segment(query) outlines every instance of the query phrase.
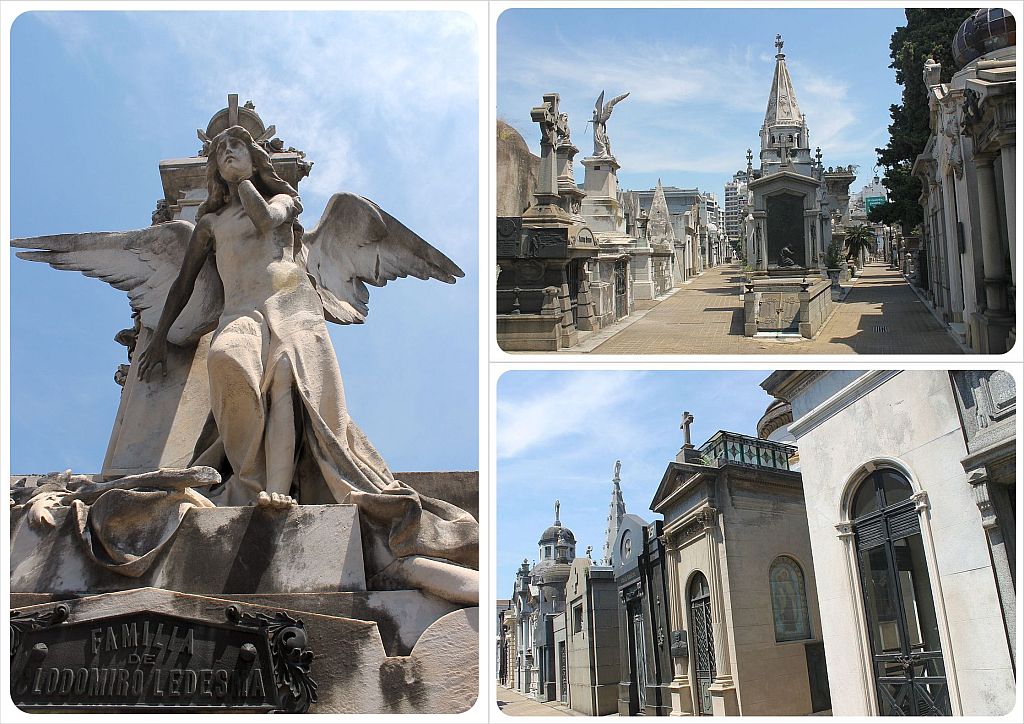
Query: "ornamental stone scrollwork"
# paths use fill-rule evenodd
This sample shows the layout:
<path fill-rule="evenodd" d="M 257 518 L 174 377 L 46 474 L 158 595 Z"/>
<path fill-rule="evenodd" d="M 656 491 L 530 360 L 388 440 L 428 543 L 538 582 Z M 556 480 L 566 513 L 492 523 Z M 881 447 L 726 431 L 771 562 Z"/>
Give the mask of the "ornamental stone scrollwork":
<path fill-rule="evenodd" d="M 636 582 L 623 588 L 620 593 L 620 597 L 623 603 L 625 603 L 643 598 L 643 589 L 641 580 Z"/>
<path fill-rule="evenodd" d="M 981 98 L 979 93 L 971 88 L 967 88 L 964 92 L 964 101 L 962 107 L 963 117 L 962 128 L 965 132 L 969 132 L 974 125 L 981 120 L 982 114 L 980 107 Z"/>
<path fill-rule="evenodd" d="M 12 661 L 18 652 L 25 633 L 50 627 L 65 622 L 70 614 L 70 607 L 65 602 L 57 605 L 51 610 L 32 613 L 27 613 L 16 610 L 10 612 L 10 657 Z M 33 654 L 45 652 L 45 644 L 40 644 L 36 646 L 43 646 L 43 651 L 38 651 L 34 647 Z"/>
<path fill-rule="evenodd" d="M 700 510 L 684 525 L 676 536 L 677 540 L 681 543 L 706 532 L 715 526 L 717 510 L 710 506 L 706 505 Z"/>
<path fill-rule="evenodd" d="M 988 469 L 984 466 L 980 466 L 967 471 L 967 481 L 971 486 L 973 497 L 982 517 L 982 525 L 986 530 L 997 528 L 998 524 L 995 507 L 990 495 Z"/>
<path fill-rule="evenodd" d="M 915 504 L 915 510 L 919 513 L 927 511 L 930 509 L 930 504 L 927 492 L 926 490 L 920 490 L 909 497 Z"/>
<path fill-rule="evenodd" d="M 317 702 L 317 683 L 309 676 L 314 653 L 308 645 L 308 638 L 302 621 L 293 618 L 283 611 L 275 611 L 271 616 L 260 612 L 253 614 L 242 612 L 238 605 L 230 605 L 225 610 L 226 617 L 237 625 L 264 630 L 270 645 L 273 661 L 275 682 L 282 695 L 282 711 L 286 713 L 306 713 L 311 703 Z"/>

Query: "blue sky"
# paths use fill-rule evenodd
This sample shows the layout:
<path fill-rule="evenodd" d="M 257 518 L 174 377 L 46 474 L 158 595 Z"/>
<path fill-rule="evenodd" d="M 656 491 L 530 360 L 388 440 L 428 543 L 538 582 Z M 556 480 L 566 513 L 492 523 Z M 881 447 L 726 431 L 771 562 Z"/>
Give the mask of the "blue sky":
<path fill-rule="evenodd" d="M 11 234 L 16 237 L 77 231 L 132 229 L 146 226 L 161 191 L 158 161 L 197 154 L 197 133 L 233 92 L 248 101 L 286 144 L 305 150 L 314 170 L 300 185 L 306 227 L 316 222 L 332 192 L 347 190 L 368 197 L 451 257 L 467 274 L 455 286 L 404 278 L 372 292 L 365 326 L 331 326 L 351 413 L 394 470 L 478 469 L 478 109 L 476 24 L 462 13 L 332 13 L 66 12 L 22 14 L 11 29 Z M 130 324 L 127 296 L 95 279 L 15 259 L 11 252 L 11 470 L 99 472 L 121 391 L 111 379 L 118 364 L 126 362 L 125 349 L 113 341 L 114 333 Z"/>
<path fill-rule="evenodd" d="M 516 371 L 507 372 L 498 380 L 497 421 L 497 598 L 509 597 L 517 568 L 525 557 L 532 562 L 537 558 L 537 540 L 553 520 L 555 499 L 561 500 L 561 522 L 573 530 L 578 542 L 577 555 L 583 555 L 588 544 L 594 547 L 594 559 L 601 557 L 615 460 L 622 461 L 621 484 L 627 511 L 653 521 L 649 506 L 668 464 L 684 444 L 680 424 L 683 411 L 688 409 L 696 418 L 691 428 L 693 444 L 700 446 L 718 429 L 756 435 L 756 424 L 772 399 L 758 385 L 771 373 L 763 371 Z"/>
<path fill-rule="evenodd" d="M 889 38 L 897 26 L 906 24 L 902 9 L 723 8 L 711 9 L 526 9 L 508 9 L 499 17 L 497 37 L 497 115 L 522 133 L 536 154 L 539 134 L 528 113 L 545 92 L 560 92 L 562 109 L 568 113 L 573 140 L 580 149 L 576 168 L 577 180 L 583 182 L 582 158 L 592 152 L 592 133 L 587 125 L 599 93 L 606 90 L 606 100 L 627 91 L 632 95 L 616 106 L 608 125 L 622 188 L 652 189 L 659 177 L 667 185 L 713 191 L 722 201 L 724 183 L 745 166 L 746 148 L 752 148 L 757 167 L 759 138 L 775 65 L 775 34 L 781 33 L 797 99 L 810 127 L 811 147 L 821 146 L 825 166 L 856 164 L 861 168 L 853 192 L 870 182 L 877 159 L 874 150 L 888 142 L 889 105 L 900 101 L 900 89 L 889 66 Z"/>

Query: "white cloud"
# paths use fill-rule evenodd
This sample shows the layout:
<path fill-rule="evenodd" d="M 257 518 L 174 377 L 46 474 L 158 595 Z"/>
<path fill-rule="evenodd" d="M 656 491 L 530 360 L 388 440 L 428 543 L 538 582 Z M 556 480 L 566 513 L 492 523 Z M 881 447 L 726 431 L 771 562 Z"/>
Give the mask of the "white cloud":
<path fill-rule="evenodd" d="M 562 385 L 538 386 L 536 390 L 518 399 L 511 399 L 506 395 L 500 395 L 497 408 L 497 450 L 499 458 L 512 458 L 525 455 L 539 447 L 564 444 L 570 439 L 584 437 L 592 441 L 611 426 L 617 440 L 627 439 L 633 435 L 629 422 L 622 418 L 627 402 L 636 397 L 638 384 L 643 374 L 634 372 L 594 372 L 565 375 Z M 558 378 L 546 376 L 545 381 Z"/>
<path fill-rule="evenodd" d="M 367 194 L 392 211 L 396 202 L 416 209 L 420 225 L 438 209 L 475 208 L 468 200 L 477 193 L 477 112 L 476 25 L 470 16 L 457 12 L 297 12 L 259 12 L 41 13 L 37 14 L 86 65 L 114 75 L 123 92 L 125 113 L 154 116 L 153 125 L 163 123 L 157 110 L 173 102 L 195 114 L 195 127 L 203 127 L 212 111 L 224 107 L 227 93 L 238 93 L 241 103 L 251 99 L 265 122 L 274 124 L 284 144 L 304 150 L 315 167 L 300 188 L 311 225 L 331 194 L 343 190 Z M 159 137 L 179 137 L 199 149 L 190 128 L 159 126 Z M 477 253 L 478 239 L 461 233 L 454 240 L 460 257 Z M 109 28 L 126 26 L 131 30 L 111 43 L 100 42 Z M 427 183 L 432 173 L 455 167 L 459 170 L 433 184 Z"/>

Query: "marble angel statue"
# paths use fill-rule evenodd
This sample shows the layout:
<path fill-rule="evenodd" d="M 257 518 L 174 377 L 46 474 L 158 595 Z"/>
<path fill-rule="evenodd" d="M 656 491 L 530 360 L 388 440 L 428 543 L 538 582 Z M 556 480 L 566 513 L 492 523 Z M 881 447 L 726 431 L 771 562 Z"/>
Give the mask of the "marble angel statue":
<path fill-rule="evenodd" d="M 596 102 L 595 109 L 592 116 L 594 145 L 593 156 L 598 157 L 607 157 L 612 155 L 611 148 L 606 125 L 612 113 L 614 106 L 628 96 L 629 92 L 615 97 L 606 104 L 604 102 L 605 92 L 602 91 Z"/>
<path fill-rule="evenodd" d="M 231 126 L 211 140 L 207 165 L 208 196 L 198 209 L 195 225 L 180 219 L 133 231 L 68 234 L 13 240 L 20 257 L 97 277 L 128 294 L 133 308 L 153 334 L 139 361 L 139 376 L 154 379 L 165 369 L 168 345 L 189 345 L 212 330 L 207 366 L 211 406 L 210 434 L 201 436 L 193 466 L 210 466 L 222 472 L 224 481 L 207 495 L 217 505 L 355 504 L 380 541 L 368 547 L 390 579 L 467 602 L 477 595 L 478 521 L 457 506 L 421 495 L 395 478 L 382 458 L 348 414 L 338 362 L 325 323 L 363 323 L 368 312 L 368 285 L 380 287 L 397 278 L 409 276 L 452 283 L 464 273 L 452 261 L 369 200 L 346 192 L 332 196 L 317 226 L 305 232 L 297 219 L 303 209 L 297 191 L 276 173 L 268 154 L 242 126 Z"/>

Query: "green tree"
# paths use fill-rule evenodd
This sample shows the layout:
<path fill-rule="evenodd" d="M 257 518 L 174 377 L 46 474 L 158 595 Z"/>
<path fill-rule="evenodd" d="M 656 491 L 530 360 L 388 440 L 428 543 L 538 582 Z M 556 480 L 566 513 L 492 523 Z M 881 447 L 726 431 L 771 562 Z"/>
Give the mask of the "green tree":
<path fill-rule="evenodd" d="M 879 164 L 885 168 L 883 184 L 888 189 L 889 202 L 873 209 L 870 221 L 901 225 L 905 234 L 922 221 L 923 215 L 918 200 L 921 193 L 920 181 L 910 173 L 915 159 L 924 149 L 930 135 L 928 93 L 922 77 L 924 62 L 930 56 L 942 65 L 941 81 L 948 82 L 955 70 L 952 54 L 952 40 L 959 27 L 975 10 L 967 8 L 906 8 L 907 25 L 898 27 L 891 37 L 890 48 L 891 66 L 896 72 L 896 82 L 903 86 L 901 104 L 889 106 L 892 123 L 889 127 L 890 139 L 886 147 L 877 149 Z"/>
<path fill-rule="evenodd" d="M 858 257 L 862 250 L 869 253 L 874 251 L 876 243 L 875 231 L 871 227 L 864 225 L 857 225 L 851 227 L 847 230 L 845 239 L 847 247 L 847 260 L 853 259 Z"/>

